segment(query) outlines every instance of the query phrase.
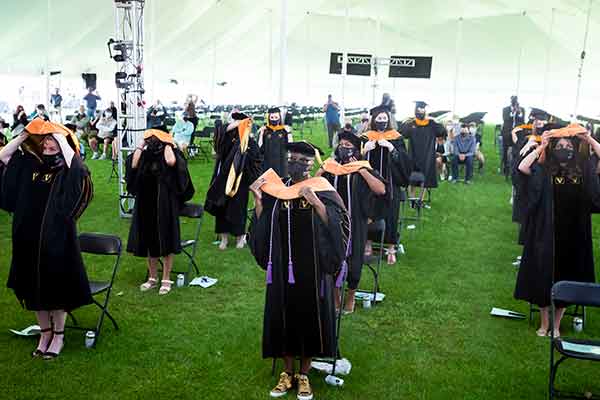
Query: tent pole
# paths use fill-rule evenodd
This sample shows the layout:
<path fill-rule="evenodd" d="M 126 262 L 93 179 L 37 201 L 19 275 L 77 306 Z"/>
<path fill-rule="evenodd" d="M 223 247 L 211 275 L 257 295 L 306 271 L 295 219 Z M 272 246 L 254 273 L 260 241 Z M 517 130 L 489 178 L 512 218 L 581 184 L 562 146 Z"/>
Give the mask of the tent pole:
<path fill-rule="evenodd" d="M 372 105 L 376 105 L 376 93 L 378 85 L 378 70 L 379 68 L 378 63 L 378 59 L 380 52 L 380 47 L 381 25 L 381 19 L 378 14 L 376 21 L 376 50 L 375 54 L 373 58 L 374 72 L 373 86 L 372 95 Z"/>
<path fill-rule="evenodd" d="M 349 30 L 349 0 L 345 0 L 345 19 L 344 42 L 343 50 L 342 71 L 342 78 L 341 109 L 341 122 L 345 121 L 345 117 L 346 101 L 345 97 L 346 81 L 347 72 L 348 54 Z"/>
<path fill-rule="evenodd" d="M 210 101 L 213 106 L 216 105 L 216 97 L 215 99 L 216 93 L 216 79 L 217 57 L 216 50 L 217 48 L 216 43 L 216 39 L 215 37 L 212 41 L 212 53 L 213 57 L 212 62 L 211 81 L 210 90 L 210 96 L 211 100 Z"/>
<path fill-rule="evenodd" d="M 49 105 L 50 95 L 50 83 L 49 60 L 49 50 L 51 45 L 50 30 L 50 26 L 51 0 L 47 0 L 47 10 L 46 31 L 47 29 L 46 38 L 46 54 L 44 72 L 45 82 L 45 86 L 44 90 L 45 94 L 44 100 L 40 102 L 45 105 Z"/>
<path fill-rule="evenodd" d="M 273 73 L 273 22 L 273 10 L 268 8 L 268 22 L 269 20 L 268 27 L 269 27 L 268 34 L 269 52 L 268 56 L 269 58 L 269 66 L 268 70 L 269 76 L 269 87 L 268 102 L 270 105 L 273 101 L 274 86 L 273 81 L 274 78 Z"/>
<path fill-rule="evenodd" d="M 287 52 L 287 39 L 288 9 L 288 0 L 281 0 L 281 13 L 280 36 L 280 78 L 279 89 L 278 104 L 283 106 L 285 98 L 285 84 L 286 74 Z"/>
<path fill-rule="evenodd" d="M 581 86 L 583 74 L 583 70 L 586 53 L 588 39 L 591 14 L 592 10 L 592 6 L 593 0 L 589 0 L 589 4 L 588 8 L 586 25 L 583 43 L 583 47 L 582 52 L 580 58 L 580 64 L 578 72 L 577 85 L 576 95 L 575 100 L 574 111 L 572 116 L 572 120 L 575 120 L 577 117 L 579 105 L 580 97 Z"/>
<path fill-rule="evenodd" d="M 453 96 L 452 109 L 453 115 L 456 115 L 457 93 L 459 72 L 460 60 L 461 47 L 462 43 L 463 23 L 463 18 L 464 17 L 460 16 L 457 22 L 457 30 L 455 48 L 455 69 L 453 91 Z"/>
<path fill-rule="evenodd" d="M 551 49 L 551 45 L 553 36 L 555 19 L 555 15 L 556 9 L 552 7 L 551 12 L 551 20 L 550 29 L 547 42 L 546 51 L 546 61 L 544 79 L 543 101 L 542 102 L 544 109 L 547 107 L 547 102 L 548 88 L 550 68 Z"/>
<path fill-rule="evenodd" d="M 515 95 L 519 96 L 520 88 L 521 73 L 522 59 L 524 47 L 524 42 L 520 38 L 519 43 L 519 52 L 517 66 L 517 71 L 516 88 Z M 519 35 L 520 37 L 522 33 L 526 15 L 527 15 L 525 9 L 522 13 L 522 18 L 519 25 Z"/>
<path fill-rule="evenodd" d="M 310 47 L 306 45 L 305 50 L 305 55 L 306 77 L 306 104 L 310 104 Z M 310 23 L 310 11 L 306 11 L 306 16 L 305 24 L 306 30 L 306 44 L 311 43 L 310 38 L 311 40 Z"/>

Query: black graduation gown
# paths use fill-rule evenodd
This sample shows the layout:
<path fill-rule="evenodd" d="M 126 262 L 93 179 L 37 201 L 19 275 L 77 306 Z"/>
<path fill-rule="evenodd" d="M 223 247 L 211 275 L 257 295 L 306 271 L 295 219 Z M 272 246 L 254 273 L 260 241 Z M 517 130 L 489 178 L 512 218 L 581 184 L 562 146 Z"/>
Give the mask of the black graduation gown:
<path fill-rule="evenodd" d="M 524 175 L 519 172 L 518 167 L 524 157 L 520 155 L 520 152 L 527 142 L 528 141 L 527 136 L 531 135 L 531 129 L 523 129 L 517 133 L 517 143 L 513 144 L 512 149 L 513 155 L 511 169 L 511 178 L 514 190 L 513 194 L 512 217 L 513 222 L 520 224 L 525 223 L 525 214 L 527 206 L 527 193 L 525 185 L 526 179 L 523 179 Z M 519 243 L 522 244 L 521 232 L 520 234 Z"/>
<path fill-rule="evenodd" d="M 596 157 L 586 161 L 583 170 L 583 183 L 573 184 L 566 179 L 565 184 L 554 184 L 552 178 L 542 166 L 536 163 L 532 168 L 532 173 L 527 178 L 528 203 L 524 231 L 524 247 L 514 295 L 518 299 L 543 307 L 551 305 L 551 288 L 553 283 L 563 280 L 569 280 L 583 282 L 595 282 L 590 215 L 593 206 L 600 205 L 600 179 L 595 173 Z"/>
<path fill-rule="evenodd" d="M 46 310 L 63 310 L 70 311 L 82 306 L 92 303 L 88 280 L 82 258 L 77 237 L 76 221 L 84 211 L 92 197 L 93 189 L 89 172 L 78 157 L 74 157 L 70 168 L 64 167 L 57 170 L 51 170 L 39 162 L 33 155 L 16 151 L 6 167 L 0 162 L 0 208 L 13 213 L 12 226 L 12 258 L 7 287 L 13 289 L 19 301 L 29 310 L 39 311 Z"/>
<path fill-rule="evenodd" d="M 343 201 L 349 215 L 350 221 L 350 230 L 351 234 L 350 247 L 347 257 L 348 271 L 347 279 L 349 289 L 357 289 L 361 277 L 365 247 L 367 239 L 369 212 L 369 207 L 371 203 L 371 199 L 375 196 L 362 176 L 358 173 L 353 173 L 348 175 L 338 176 L 328 173 L 324 173 L 323 177 L 327 179 L 336 189 Z M 376 171 L 372 171 L 373 175 L 384 181 Z"/>
<path fill-rule="evenodd" d="M 135 203 L 129 235 L 127 251 L 138 257 L 163 257 L 181 252 L 179 213 L 182 205 L 194 196 L 194 188 L 187 167 L 185 156 L 177 149 L 173 149 L 176 159 L 176 166 L 168 167 L 164 158 L 164 151 L 154 154 L 147 150 L 142 151 L 137 169 L 132 168 L 133 153 L 126 160 L 126 178 L 128 192 L 135 196 Z M 153 172 L 151 167 L 154 162 L 158 171 Z"/>
<path fill-rule="evenodd" d="M 424 173 L 425 179 L 425 188 L 435 188 L 438 186 L 437 181 L 437 173 L 435 160 L 436 158 L 436 138 L 445 136 L 445 128 L 440 124 L 432 120 L 425 126 L 418 126 L 413 119 L 403 124 L 399 130 L 403 137 L 408 139 L 409 143 L 409 152 L 412 163 L 412 171 Z"/>
<path fill-rule="evenodd" d="M 335 343 L 336 331 L 334 297 L 334 280 L 344 258 L 347 234 L 347 214 L 336 192 L 316 192 L 327 208 L 328 224 L 324 224 L 312 207 L 299 199 L 288 202 L 278 201 L 267 195 L 263 195 L 263 204 L 272 204 L 270 208 L 265 207 L 259 219 L 254 216 L 250 232 L 250 248 L 259 266 L 268 271 L 269 258 L 272 263 L 272 283 L 267 284 L 263 330 L 263 358 L 279 358 L 285 356 L 314 357 L 332 357 L 336 354 Z M 290 245 L 295 283 L 289 284 L 288 250 Z M 288 226 L 288 205 L 290 213 L 290 226 Z M 291 234 L 291 239 L 288 245 L 288 229 Z"/>
<path fill-rule="evenodd" d="M 406 199 L 402 188 L 408 185 L 411 168 L 411 162 L 402 139 L 389 141 L 394 145 L 395 150 L 391 155 L 388 149 L 380 146 L 377 144 L 375 148 L 366 154 L 366 159 L 370 162 L 372 166 L 386 182 L 386 194 L 383 196 L 374 196 L 371 198 L 370 217 L 374 220 L 385 218 L 386 228 L 384 240 L 386 244 L 397 244 L 399 240 L 398 224 L 400 209 L 400 203 Z M 379 237 L 372 237 L 371 240 L 379 240 Z"/>
<path fill-rule="evenodd" d="M 249 187 L 258 177 L 260 173 L 260 158 L 258 146 L 253 138 L 249 138 L 248 147 L 243 156 L 240 152 L 238 129 L 233 129 L 226 133 L 226 126 L 217 127 L 218 132 L 215 136 L 215 148 L 217 156 L 212 178 L 205 201 L 205 210 L 216 218 L 215 223 L 215 230 L 216 234 L 227 233 L 236 236 L 240 236 L 246 233 L 247 210 L 249 197 Z M 241 171 L 242 177 L 238 190 L 233 197 L 226 195 L 225 189 L 231 167 L 234 162 L 237 162 L 236 171 Z M 236 161 L 236 157 L 241 158 Z"/>
<path fill-rule="evenodd" d="M 271 168 L 281 177 L 284 177 L 288 175 L 287 164 L 287 156 L 288 132 L 284 129 L 273 131 L 269 127 L 265 127 L 262 138 L 261 154 L 263 159 L 261 171 L 263 172 Z"/>

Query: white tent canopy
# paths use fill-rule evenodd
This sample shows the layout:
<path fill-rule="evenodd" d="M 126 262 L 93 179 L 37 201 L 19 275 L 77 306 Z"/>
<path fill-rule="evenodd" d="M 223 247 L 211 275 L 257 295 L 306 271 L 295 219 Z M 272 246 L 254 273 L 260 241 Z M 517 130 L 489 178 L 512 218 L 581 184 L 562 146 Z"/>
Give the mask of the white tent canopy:
<path fill-rule="evenodd" d="M 306 104 L 322 104 L 329 92 L 339 101 L 342 95 L 342 76 L 329 74 L 330 52 L 366 53 L 384 57 L 395 55 L 433 56 L 432 79 L 387 79 L 387 67 L 381 69 L 375 94 L 378 101 L 383 92 L 391 92 L 401 115 L 410 112 L 413 100 L 427 100 L 433 109 L 453 109 L 456 87 L 456 112 L 462 114 L 473 111 L 492 111 L 496 116 L 511 94 L 518 93 L 523 105 L 542 107 L 567 119 L 574 110 L 580 57 L 583 48 L 588 10 L 592 3 L 587 49 L 578 112 L 595 117 L 600 111 L 600 56 L 592 51 L 600 45 L 600 2 L 585 0 L 481 0 L 477 1 L 407 0 L 287 0 L 287 49 L 284 102 Z M 145 73 L 147 99 L 180 100 L 186 93 L 197 93 L 202 98 L 213 103 L 277 103 L 279 90 L 281 0 L 147 0 L 145 7 Z M 108 57 L 107 40 L 115 35 L 114 4 L 110 1 L 48 0 L 3 1 L 0 18 L 3 34 L 0 43 L 0 99 L 11 103 L 44 101 L 44 70 L 61 71 L 63 86 L 71 78 L 78 97 L 83 91 L 80 73 L 93 72 L 98 73 L 99 89 L 108 98 L 115 94 L 113 80 L 116 64 Z M 345 81 L 345 106 L 370 106 L 373 102 L 373 77 L 348 76 Z M 216 86 L 215 82 L 227 82 L 226 86 Z M 175 78 L 180 84 L 168 83 Z"/>

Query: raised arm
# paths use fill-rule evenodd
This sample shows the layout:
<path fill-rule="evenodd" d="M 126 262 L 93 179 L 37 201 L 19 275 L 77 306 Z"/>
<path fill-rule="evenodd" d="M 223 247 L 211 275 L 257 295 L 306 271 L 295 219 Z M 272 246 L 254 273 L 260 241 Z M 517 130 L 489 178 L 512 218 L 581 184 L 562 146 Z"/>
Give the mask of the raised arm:
<path fill-rule="evenodd" d="M 24 131 L 17 137 L 11 141 L 4 147 L 0 151 L 0 162 L 7 165 L 10 160 L 12 156 L 18 149 L 24 141 L 28 138 L 29 134 Z"/>

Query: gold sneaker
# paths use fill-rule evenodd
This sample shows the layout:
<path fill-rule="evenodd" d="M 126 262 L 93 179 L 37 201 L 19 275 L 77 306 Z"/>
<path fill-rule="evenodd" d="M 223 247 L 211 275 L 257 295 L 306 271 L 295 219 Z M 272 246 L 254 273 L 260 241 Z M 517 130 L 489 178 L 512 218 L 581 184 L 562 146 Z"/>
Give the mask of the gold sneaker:
<path fill-rule="evenodd" d="M 313 392 L 309 380 L 308 376 L 303 374 L 296 374 L 296 379 L 298 383 L 297 400 L 313 400 Z"/>
<path fill-rule="evenodd" d="M 284 372 L 280 373 L 280 378 L 278 384 L 271 390 L 270 395 L 273 398 L 277 398 L 286 395 L 288 391 L 292 388 L 292 376 Z"/>

